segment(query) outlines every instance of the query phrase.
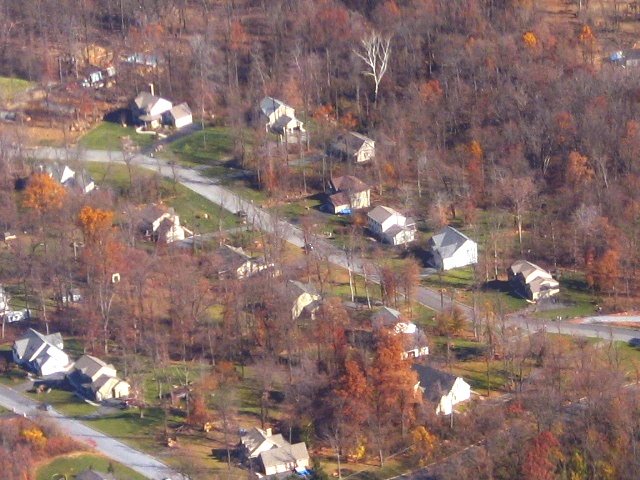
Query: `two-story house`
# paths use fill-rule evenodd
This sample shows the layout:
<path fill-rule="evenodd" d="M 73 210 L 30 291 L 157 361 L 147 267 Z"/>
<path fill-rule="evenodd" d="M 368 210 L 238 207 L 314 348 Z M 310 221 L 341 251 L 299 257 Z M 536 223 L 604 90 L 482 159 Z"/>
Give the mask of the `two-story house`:
<path fill-rule="evenodd" d="M 416 226 L 413 219 L 406 217 L 394 209 L 386 206 L 377 206 L 368 213 L 368 227 L 371 232 L 383 242 L 395 245 L 400 245 L 408 243 L 415 239 Z"/>

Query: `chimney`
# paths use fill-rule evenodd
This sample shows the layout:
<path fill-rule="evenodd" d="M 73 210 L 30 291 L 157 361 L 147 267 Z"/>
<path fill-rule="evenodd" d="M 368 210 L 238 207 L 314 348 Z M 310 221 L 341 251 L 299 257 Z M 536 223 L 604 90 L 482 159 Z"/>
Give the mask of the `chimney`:
<path fill-rule="evenodd" d="M 271 428 L 267 428 L 266 431 L 266 436 L 268 437 L 272 436 L 272 430 Z"/>
<path fill-rule="evenodd" d="M 150 91 L 151 95 L 155 95 L 154 90 L 154 85 L 153 83 L 149 83 L 150 89 Z"/>

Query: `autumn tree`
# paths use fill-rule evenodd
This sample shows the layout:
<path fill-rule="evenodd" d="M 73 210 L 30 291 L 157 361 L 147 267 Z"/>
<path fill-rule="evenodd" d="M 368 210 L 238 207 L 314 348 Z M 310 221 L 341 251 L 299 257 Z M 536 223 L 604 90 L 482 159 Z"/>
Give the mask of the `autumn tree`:
<path fill-rule="evenodd" d="M 558 464 L 563 458 L 560 448 L 560 443 L 553 433 L 549 431 L 544 431 L 539 434 L 530 442 L 526 452 L 522 470 L 524 480 L 554 480 L 556 477 L 556 471 Z"/>

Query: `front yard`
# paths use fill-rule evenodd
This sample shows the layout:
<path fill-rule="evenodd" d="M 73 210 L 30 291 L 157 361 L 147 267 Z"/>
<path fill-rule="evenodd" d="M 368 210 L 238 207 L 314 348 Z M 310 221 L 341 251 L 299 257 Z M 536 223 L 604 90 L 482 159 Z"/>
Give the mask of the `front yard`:
<path fill-rule="evenodd" d="M 156 139 L 156 135 L 144 135 L 136 133 L 134 128 L 121 126 L 120 124 L 104 121 L 99 124 L 80 138 L 78 143 L 81 147 L 92 150 L 103 150 L 122 151 L 122 137 L 129 136 L 135 145 L 142 147 L 150 146 Z"/>

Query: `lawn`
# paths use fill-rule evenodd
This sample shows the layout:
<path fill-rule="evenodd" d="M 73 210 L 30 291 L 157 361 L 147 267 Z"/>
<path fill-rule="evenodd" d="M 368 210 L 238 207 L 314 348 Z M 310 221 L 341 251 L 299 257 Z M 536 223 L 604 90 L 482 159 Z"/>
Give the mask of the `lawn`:
<path fill-rule="evenodd" d="M 221 228 L 225 229 L 237 226 L 237 218 L 231 213 L 189 189 L 168 179 L 164 178 L 160 182 L 162 201 L 174 209 L 179 216 L 183 225 L 199 234 L 217 231 Z M 108 185 L 122 194 L 127 194 L 130 188 L 129 174 L 126 166 L 117 164 L 90 163 L 85 164 L 87 169 L 99 185 Z M 132 172 L 133 177 L 150 177 L 156 174 L 148 170 L 133 167 Z"/>
<path fill-rule="evenodd" d="M 583 274 L 575 272 L 570 273 L 565 273 L 560 279 L 560 293 L 553 300 L 552 304 L 542 304 L 536 308 L 535 316 L 539 318 L 550 319 L 560 319 L 579 318 L 596 314 L 595 306 L 599 301 L 597 297 L 590 291 Z"/>
<path fill-rule="evenodd" d="M 73 476 L 85 470 L 90 469 L 106 473 L 112 468 L 113 474 L 118 480 L 144 480 L 148 478 L 124 466 L 105 457 L 93 454 L 75 454 L 56 458 L 54 460 L 38 469 L 36 475 L 36 480 L 52 480 L 55 474 L 58 478 L 64 478 L 71 480 Z"/>
<path fill-rule="evenodd" d="M 17 95 L 25 91 L 34 86 L 34 83 L 26 80 L 16 78 L 4 77 L 0 77 L 0 96 L 0 100 L 7 101 L 11 101 Z"/>
<path fill-rule="evenodd" d="M 155 135 L 143 135 L 136 133 L 134 129 L 130 127 L 124 127 L 119 124 L 105 121 L 99 124 L 79 139 L 79 145 L 87 149 L 100 150 L 109 150 L 120 151 L 122 148 L 121 138 L 128 135 L 134 143 L 142 148 L 151 145 L 155 139 Z"/>
<path fill-rule="evenodd" d="M 56 410 L 65 415 L 71 417 L 84 417 L 92 414 L 96 412 L 97 408 L 83 401 L 69 391 L 57 389 L 53 389 L 48 393 L 43 393 L 39 394 L 31 392 L 26 394 L 34 400 L 49 404 Z"/>
<path fill-rule="evenodd" d="M 193 164 L 215 165 L 228 160 L 232 153 L 233 147 L 233 142 L 228 128 L 222 127 L 208 127 L 176 141 L 170 145 L 169 151 L 178 157 L 181 161 Z"/>

